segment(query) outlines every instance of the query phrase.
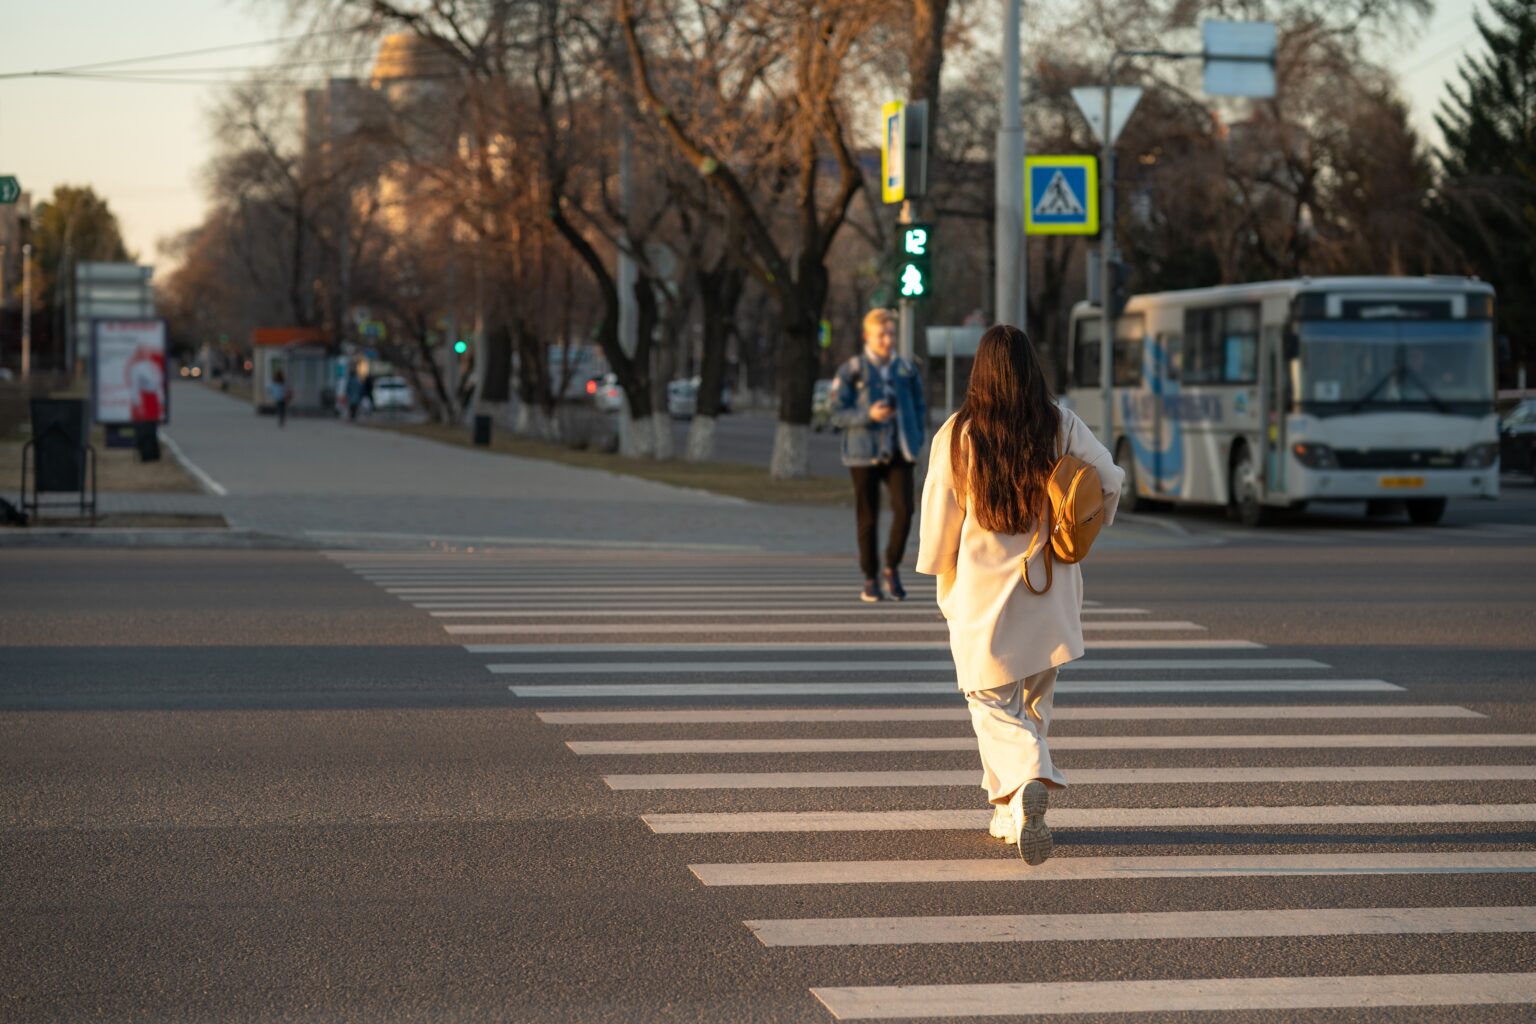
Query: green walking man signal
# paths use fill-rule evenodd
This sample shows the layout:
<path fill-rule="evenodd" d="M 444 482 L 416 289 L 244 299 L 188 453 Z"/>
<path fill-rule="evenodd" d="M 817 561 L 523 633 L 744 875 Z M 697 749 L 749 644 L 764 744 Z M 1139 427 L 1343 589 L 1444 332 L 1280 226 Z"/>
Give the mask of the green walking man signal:
<path fill-rule="evenodd" d="M 917 300 L 929 298 L 931 291 L 932 226 L 924 224 L 903 224 L 899 226 L 899 248 L 896 269 L 896 290 L 899 297 L 906 300 Z"/>

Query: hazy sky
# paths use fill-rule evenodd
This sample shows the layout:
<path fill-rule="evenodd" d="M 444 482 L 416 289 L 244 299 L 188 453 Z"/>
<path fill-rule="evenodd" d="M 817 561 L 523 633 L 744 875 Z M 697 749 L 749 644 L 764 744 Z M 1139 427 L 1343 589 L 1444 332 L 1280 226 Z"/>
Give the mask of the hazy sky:
<path fill-rule="evenodd" d="M 37 201 L 59 184 L 89 184 L 106 197 L 122 221 L 129 247 L 145 262 L 160 262 L 157 241 L 199 222 L 204 204 L 199 178 L 210 149 L 206 114 L 218 89 L 210 85 L 21 78 L 0 80 L 0 174 L 16 174 Z M 8 4 L 0 24 L 0 73 L 73 66 L 275 38 L 295 31 L 281 20 L 282 3 L 249 0 L 31 0 Z M 1477 40 L 1470 13 L 1483 0 L 1440 0 L 1428 27 L 1415 38 L 1378 47 L 1383 59 L 1403 76 L 1403 87 L 1423 135 L 1434 138 L 1430 117 L 1459 58 Z M 159 67 L 207 68 L 263 64 L 277 57 L 276 46 L 154 62 Z"/>

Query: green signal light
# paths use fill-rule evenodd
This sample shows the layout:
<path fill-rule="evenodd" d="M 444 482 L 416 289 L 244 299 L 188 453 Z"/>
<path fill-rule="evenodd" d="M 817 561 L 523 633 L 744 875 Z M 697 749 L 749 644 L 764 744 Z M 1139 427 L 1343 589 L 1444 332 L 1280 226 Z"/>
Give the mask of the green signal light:
<path fill-rule="evenodd" d="M 467 342 L 463 340 L 457 340 L 454 344 L 453 348 L 455 353 L 461 355 L 468 351 L 468 347 Z"/>
<path fill-rule="evenodd" d="M 909 227 L 904 229 L 903 233 L 902 250 L 904 254 L 916 256 L 928 255 L 929 231 L 926 227 Z"/>
<path fill-rule="evenodd" d="M 904 298 L 919 298 L 926 295 L 928 288 L 927 277 L 922 267 L 915 263 L 906 263 L 901 267 L 899 275 L 900 295 Z"/>

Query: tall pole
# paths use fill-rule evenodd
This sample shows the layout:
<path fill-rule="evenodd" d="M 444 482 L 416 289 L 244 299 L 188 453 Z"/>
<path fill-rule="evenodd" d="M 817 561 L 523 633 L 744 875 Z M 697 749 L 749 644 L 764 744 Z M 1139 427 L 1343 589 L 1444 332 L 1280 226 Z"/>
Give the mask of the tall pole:
<path fill-rule="evenodd" d="M 1114 456 L 1115 440 L 1113 421 L 1113 348 L 1116 323 L 1111 315 L 1113 286 L 1111 268 L 1115 260 L 1114 246 L 1115 226 L 1115 154 L 1112 136 L 1111 101 L 1116 56 L 1112 54 L 1107 65 L 1102 105 L 1102 128 L 1103 146 L 1101 162 L 1101 238 L 1099 271 L 1101 326 L 1101 393 L 1103 416 L 1101 441 Z"/>
<path fill-rule="evenodd" d="M 1020 80 L 1020 36 L 1021 0 L 1008 0 L 1003 29 L 1001 105 L 996 157 L 995 230 L 995 322 L 1023 326 L 1026 305 L 1025 286 L 1025 255 L 1022 212 L 1024 137 L 1021 121 Z"/>
<path fill-rule="evenodd" d="M 31 329 L 32 295 L 30 263 L 32 248 L 31 243 L 25 243 L 22 248 L 23 260 L 23 288 L 21 358 L 21 376 L 24 381 L 29 378 L 31 355 Z"/>
<path fill-rule="evenodd" d="M 619 246 L 617 265 L 617 284 L 619 309 L 618 326 L 618 344 L 625 356 L 632 358 L 638 347 L 638 314 L 635 297 L 638 269 L 634 257 L 629 250 L 632 238 L 629 230 L 634 188 L 633 175 L 633 143 L 631 122 L 627 114 L 621 112 L 619 145 L 620 207 L 623 224 L 623 244 Z M 637 430 L 626 396 L 618 414 L 620 450 L 625 456 L 643 453 L 649 448 L 637 435 Z"/>
<path fill-rule="evenodd" d="M 899 355 L 908 362 L 914 358 L 915 338 L 915 327 L 914 304 L 909 297 L 901 296 L 898 303 L 899 317 Z M 912 200 L 904 200 L 900 210 L 898 231 L 900 234 L 901 226 L 913 223 Z M 910 172 L 904 170 L 904 176 Z"/>

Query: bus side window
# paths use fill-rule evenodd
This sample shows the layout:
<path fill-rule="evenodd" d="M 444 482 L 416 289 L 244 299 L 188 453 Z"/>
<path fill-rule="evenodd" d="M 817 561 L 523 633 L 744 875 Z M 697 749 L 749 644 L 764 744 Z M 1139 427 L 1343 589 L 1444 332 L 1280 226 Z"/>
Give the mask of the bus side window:
<path fill-rule="evenodd" d="M 1244 305 L 1229 307 L 1221 311 L 1221 381 L 1230 384 L 1250 384 L 1256 382 L 1258 373 L 1259 327 L 1259 311 L 1257 306 Z"/>
<path fill-rule="evenodd" d="M 1182 381 L 1187 384 L 1214 383 L 1221 379 L 1221 364 L 1218 353 L 1218 340 L 1220 324 L 1220 311 L 1212 309 L 1188 309 L 1185 315 L 1185 332 L 1180 371 Z"/>
<path fill-rule="evenodd" d="M 1180 380 L 1183 354 L 1182 335 L 1175 333 L 1163 333 L 1160 337 L 1164 355 L 1165 365 L 1164 371 L 1168 380 L 1176 381 Z"/>
<path fill-rule="evenodd" d="M 1142 381 L 1142 351 L 1144 335 L 1144 318 L 1139 315 L 1129 315 L 1118 320 L 1114 345 L 1114 385 L 1118 387 L 1138 387 Z"/>

